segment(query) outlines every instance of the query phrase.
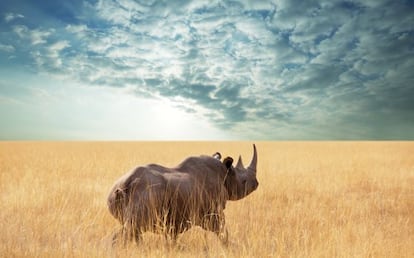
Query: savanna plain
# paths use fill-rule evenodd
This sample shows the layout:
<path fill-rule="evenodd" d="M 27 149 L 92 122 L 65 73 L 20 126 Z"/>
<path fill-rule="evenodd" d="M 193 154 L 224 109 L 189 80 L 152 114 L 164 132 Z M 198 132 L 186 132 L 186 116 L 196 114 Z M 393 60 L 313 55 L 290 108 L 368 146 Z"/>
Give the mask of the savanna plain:
<path fill-rule="evenodd" d="M 252 156 L 252 142 L 0 142 L 0 257 L 218 257 L 414 257 L 414 142 L 256 142 L 258 153 L 258 174 L 259 188 L 245 199 L 228 203 L 225 212 L 230 242 L 228 246 L 223 246 L 214 234 L 195 228 L 180 235 L 175 246 L 161 235 L 146 232 L 140 245 L 133 243 L 126 246 L 111 246 L 112 234 L 121 226 L 107 211 L 106 197 L 115 180 L 133 167 L 150 163 L 158 163 L 172 168 L 188 156 L 221 152 L 223 157 L 231 156 L 236 160 L 241 154 L 245 165 L 249 163 Z"/>

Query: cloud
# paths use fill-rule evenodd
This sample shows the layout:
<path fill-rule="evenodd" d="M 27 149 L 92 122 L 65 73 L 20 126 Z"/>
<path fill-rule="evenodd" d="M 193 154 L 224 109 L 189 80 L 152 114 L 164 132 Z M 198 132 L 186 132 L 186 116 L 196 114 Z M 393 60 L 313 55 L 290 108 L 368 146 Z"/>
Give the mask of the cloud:
<path fill-rule="evenodd" d="M 36 29 L 30 30 L 27 26 L 23 25 L 15 25 L 17 26 L 13 26 L 13 31 L 22 39 L 28 39 L 32 45 L 36 45 L 43 44 L 47 42 L 47 38 L 54 32 L 54 29 L 44 30 L 40 29 Z"/>
<path fill-rule="evenodd" d="M 414 39 L 412 7 L 402 2 L 372 1 L 195 1 L 134 1 L 122 0 L 88 2 L 81 5 L 76 21 L 62 25 L 33 27 L 16 21 L 10 27 L 21 43 L 1 42 L 0 51 L 9 52 L 27 43 L 31 45 L 28 55 L 40 71 L 56 74 L 88 84 L 130 89 L 134 95 L 170 100 L 184 110 L 208 117 L 216 126 L 237 132 L 246 137 L 267 138 L 300 138 L 313 137 L 350 138 L 383 137 L 387 132 L 398 137 L 398 130 L 389 126 L 380 134 L 375 134 L 372 124 L 385 125 L 391 115 L 395 124 L 412 129 L 414 108 L 411 100 L 414 93 L 412 72 Z M 406 130 L 400 134 L 407 137 Z"/>
<path fill-rule="evenodd" d="M 10 53 L 14 52 L 15 50 L 14 46 L 10 45 L 0 44 L 0 51 L 2 51 Z"/>
<path fill-rule="evenodd" d="M 17 19 L 21 19 L 24 18 L 24 15 L 16 13 L 6 13 L 4 16 L 4 21 L 5 19 L 6 23 L 8 23 L 12 21 Z"/>
<path fill-rule="evenodd" d="M 80 25 L 76 25 L 68 24 L 65 28 L 68 32 L 84 36 L 84 31 L 85 33 L 88 29 L 87 25 L 82 24 Z"/>

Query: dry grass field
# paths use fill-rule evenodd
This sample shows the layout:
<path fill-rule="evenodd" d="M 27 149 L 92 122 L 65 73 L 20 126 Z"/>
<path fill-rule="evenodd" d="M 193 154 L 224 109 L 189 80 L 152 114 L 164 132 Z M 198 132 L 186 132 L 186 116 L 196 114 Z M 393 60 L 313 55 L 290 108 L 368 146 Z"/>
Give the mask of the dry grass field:
<path fill-rule="evenodd" d="M 225 156 L 243 156 L 245 164 L 249 162 L 252 154 L 252 143 L 248 142 L 104 142 L 0 142 L 0 257 L 219 257 L 414 257 L 414 142 L 256 142 L 259 157 L 258 170 L 259 189 L 245 199 L 228 203 L 225 213 L 231 242 L 228 247 L 223 247 L 213 233 L 206 233 L 197 227 L 179 236 L 176 246 L 171 245 L 161 236 L 146 232 L 140 245 L 131 244 L 124 248 L 111 246 L 111 235 L 120 225 L 107 211 L 106 197 L 113 183 L 117 178 L 136 165 L 156 162 L 168 166 L 174 166 L 188 155 L 211 154 L 218 150 Z"/>

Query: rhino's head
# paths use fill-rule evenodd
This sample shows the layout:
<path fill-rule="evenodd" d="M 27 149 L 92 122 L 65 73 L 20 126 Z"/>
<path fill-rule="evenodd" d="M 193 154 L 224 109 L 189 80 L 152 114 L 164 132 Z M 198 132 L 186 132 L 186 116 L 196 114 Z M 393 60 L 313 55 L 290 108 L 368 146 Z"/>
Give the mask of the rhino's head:
<path fill-rule="evenodd" d="M 223 163 L 227 169 L 227 173 L 225 181 L 225 186 L 228 192 L 229 196 L 229 200 L 238 200 L 245 197 L 252 192 L 257 189 L 259 183 L 258 182 L 256 177 L 257 157 L 256 147 L 257 146 L 253 145 L 254 152 L 253 153 L 253 157 L 250 164 L 247 168 L 244 167 L 240 156 L 236 166 L 232 166 L 233 160 L 231 157 L 224 158 Z"/>

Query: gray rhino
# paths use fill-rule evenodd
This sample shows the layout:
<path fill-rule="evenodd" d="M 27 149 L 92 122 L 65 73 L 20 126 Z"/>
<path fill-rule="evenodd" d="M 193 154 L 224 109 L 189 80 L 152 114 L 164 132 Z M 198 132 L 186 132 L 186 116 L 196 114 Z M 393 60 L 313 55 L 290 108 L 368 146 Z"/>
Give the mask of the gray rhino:
<path fill-rule="evenodd" d="M 122 224 L 122 229 L 114 234 L 113 243 L 117 242 L 120 237 L 125 243 L 132 240 L 139 241 L 143 232 L 148 231 L 165 234 L 175 240 L 178 234 L 184 232 L 192 226 L 199 226 L 206 230 L 216 233 L 223 243 L 227 243 L 228 235 L 225 225 L 224 211 L 227 200 L 240 200 L 255 190 L 259 184 L 256 177 L 257 157 L 256 146 L 253 145 L 253 157 L 250 164 L 247 168 L 244 167 L 240 155 L 236 166 L 234 167 L 232 158 L 228 157 L 221 161 L 221 156 L 218 152 L 211 156 L 189 157 L 173 169 L 154 164 L 137 167 L 117 180 L 110 192 L 107 201 L 109 211 Z"/>

